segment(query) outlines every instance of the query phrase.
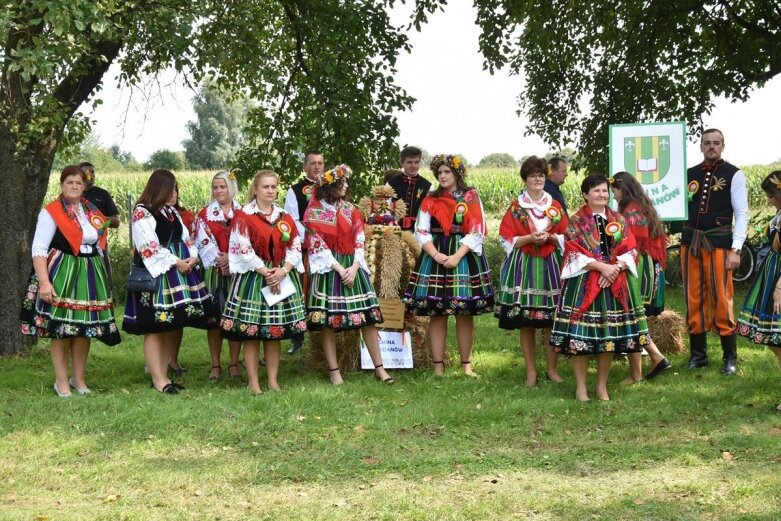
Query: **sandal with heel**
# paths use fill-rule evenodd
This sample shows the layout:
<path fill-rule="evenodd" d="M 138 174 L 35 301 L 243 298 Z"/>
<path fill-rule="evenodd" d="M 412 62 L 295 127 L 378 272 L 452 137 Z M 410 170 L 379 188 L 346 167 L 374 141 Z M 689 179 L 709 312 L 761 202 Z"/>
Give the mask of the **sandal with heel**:
<path fill-rule="evenodd" d="M 383 379 L 375 373 L 375 378 L 388 385 L 392 385 L 395 383 L 395 379 L 389 375 L 388 376 L 387 378 Z M 380 365 L 375 365 L 375 370 L 384 367 L 384 364 L 378 364 Z"/>
<path fill-rule="evenodd" d="M 214 365 L 210 367 L 212 370 L 217 369 L 219 370 L 219 373 L 215 375 L 210 375 L 207 379 L 211 382 L 216 382 L 220 380 L 222 370 L 221 365 Z"/>

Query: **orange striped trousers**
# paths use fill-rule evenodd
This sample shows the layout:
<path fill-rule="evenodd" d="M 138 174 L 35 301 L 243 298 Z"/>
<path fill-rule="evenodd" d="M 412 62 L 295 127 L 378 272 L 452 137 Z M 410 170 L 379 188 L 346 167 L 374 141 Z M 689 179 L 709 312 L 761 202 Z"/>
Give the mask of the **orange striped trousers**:
<path fill-rule="evenodd" d="M 716 248 L 709 252 L 701 247 L 698 258 L 689 254 L 689 246 L 681 245 L 681 256 L 683 284 L 686 293 L 687 322 L 689 334 L 699 334 L 711 331 L 722 336 L 735 334 L 737 327 L 733 306 L 733 285 L 732 272 L 726 269 L 728 249 Z"/>

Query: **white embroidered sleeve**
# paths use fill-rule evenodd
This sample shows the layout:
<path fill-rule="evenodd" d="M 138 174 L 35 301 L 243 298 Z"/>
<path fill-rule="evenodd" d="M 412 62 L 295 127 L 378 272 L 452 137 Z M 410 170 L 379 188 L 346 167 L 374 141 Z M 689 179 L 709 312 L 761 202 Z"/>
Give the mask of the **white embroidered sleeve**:
<path fill-rule="evenodd" d="M 156 233 L 156 223 L 155 219 L 147 209 L 140 207 L 135 207 L 132 219 L 132 235 L 134 245 L 150 274 L 154 277 L 158 276 L 168 271 L 171 267 L 175 265 L 178 258 L 167 248 L 160 246 L 160 240 Z"/>
<path fill-rule="evenodd" d="M 47 210 L 41 209 L 39 213 L 36 227 L 31 249 L 32 257 L 42 257 L 47 258 L 51 243 L 56 231 L 56 225 L 53 219 Z"/>
<path fill-rule="evenodd" d="M 365 234 L 363 230 L 361 230 L 356 237 L 355 245 L 355 249 L 354 260 L 358 261 L 359 265 L 366 273 L 371 274 L 371 273 L 365 259 Z"/>
<path fill-rule="evenodd" d="M 205 269 L 215 266 L 219 253 L 219 249 L 216 242 L 211 234 L 207 224 L 202 218 L 198 217 L 195 224 L 195 240 L 198 251 L 198 254 Z"/>
<path fill-rule="evenodd" d="M 420 210 L 415 224 L 415 236 L 421 247 L 432 240 L 430 229 L 431 217 L 429 213 L 422 210 Z"/>
<path fill-rule="evenodd" d="M 590 263 L 595 262 L 594 258 L 585 255 L 581 253 L 570 253 L 562 270 L 561 277 L 562 280 L 581 275 L 587 271 L 585 268 Z"/>
<path fill-rule="evenodd" d="M 473 252 L 478 255 L 482 255 L 483 251 L 483 234 L 477 232 L 473 232 L 464 236 L 459 242 L 462 244 L 467 246 Z"/>
<path fill-rule="evenodd" d="M 564 249 L 565 242 L 565 238 L 564 235 L 560 234 L 555 234 L 555 236 L 557 240 L 557 244 L 559 251 L 563 253 Z"/>
<path fill-rule="evenodd" d="M 515 245 L 520 238 L 520 236 L 516 236 L 511 239 L 513 240 L 508 240 L 500 236 L 500 243 L 504 251 L 508 255 L 515 249 Z"/>
<path fill-rule="evenodd" d="M 734 175 L 732 180 L 730 196 L 734 214 L 734 223 L 731 248 L 735 249 L 741 249 L 746 239 L 747 235 L 749 217 L 748 196 L 746 175 L 742 170 L 738 170 Z"/>
<path fill-rule="evenodd" d="M 332 266 L 337 262 L 330 249 L 319 234 L 306 232 L 309 233 L 309 267 L 310 273 L 326 273 L 332 270 Z"/>
<path fill-rule="evenodd" d="M 228 255 L 229 265 L 229 269 L 231 273 L 245 273 L 258 270 L 266 264 L 261 259 L 255 252 L 251 244 L 249 237 L 241 233 L 235 228 L 234 228 L 230 235 Z"/>
<path fill-rule="evenodd" d="M 300 236 L 296 236 L 293 240 L 289 242 L 286 250 L 284 262 L 291 264 L 298 272 L 303 273 L 304 269 L 302 259 L 302 255 L 301 240 Z"/>
<path fill-rule="evenodd" d="M 626 265 L 627 269 L 636 277 L 638 276 L 636 264 L 636 250 L 633 249 L 625 253 L 617 256 L 617 260 L 623 261 Z"/>
<path fill-rule="evenodd" d="M 464 236 L 460 241 L 460 243 L 467 246 L 473 252 L 478 255 L 482 255 L 483 251 L 483 240 L 487 229 L 486 226 L 484 209 L 481 201 L 478 196 L 478 201 L 480 204 L 481 214 L 483 217 L 479 230 L 470 233 Z"/>

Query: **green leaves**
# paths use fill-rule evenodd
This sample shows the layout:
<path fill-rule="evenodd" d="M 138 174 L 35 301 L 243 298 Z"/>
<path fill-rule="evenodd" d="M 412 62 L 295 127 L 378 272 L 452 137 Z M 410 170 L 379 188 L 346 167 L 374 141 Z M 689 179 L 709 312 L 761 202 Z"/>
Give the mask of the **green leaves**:
<path fill-rule="evenodd" d="M 548 2 L 497 0 L 477 0 L 478 22 L 482 28 L 480 47 L 490 71 L 509 66 L 510 72 L 526 75 L 526 83 L 521 95 L 520 108 L 532 121 L 527 132 L 542 136 L 551 145 L 562 146 L 574 140 L 589 168 L 605 169 L 607 165 L 608 124 L 686 119 L 692 132 L 701 131 L 701 118 L 711 110 L 714 97 L 721 95 L 738 100 L 747 99 L 750 90 L 781 71 L 781 13 L 775 0 L 744 0 L 736 2 L 713 0 L 690 0 L 682 2 L 634 2 L 626 0 L 615 2 L 553 0 Z"/>

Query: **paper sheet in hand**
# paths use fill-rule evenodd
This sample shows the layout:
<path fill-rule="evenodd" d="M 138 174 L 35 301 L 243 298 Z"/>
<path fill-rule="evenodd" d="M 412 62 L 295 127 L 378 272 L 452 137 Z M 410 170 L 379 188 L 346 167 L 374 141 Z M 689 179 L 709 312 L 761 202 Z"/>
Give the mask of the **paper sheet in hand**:
<path fill-rule="evenodd" d="M 271 289 L 268 285 L 261 290 L 262 294 L 268 305 L 272 306 L 291 296 L 295 293 L 295 287 L 289 275 L 287 275 L 280 283 L 280 293 L 276 294 L 272 293 Z"/>

